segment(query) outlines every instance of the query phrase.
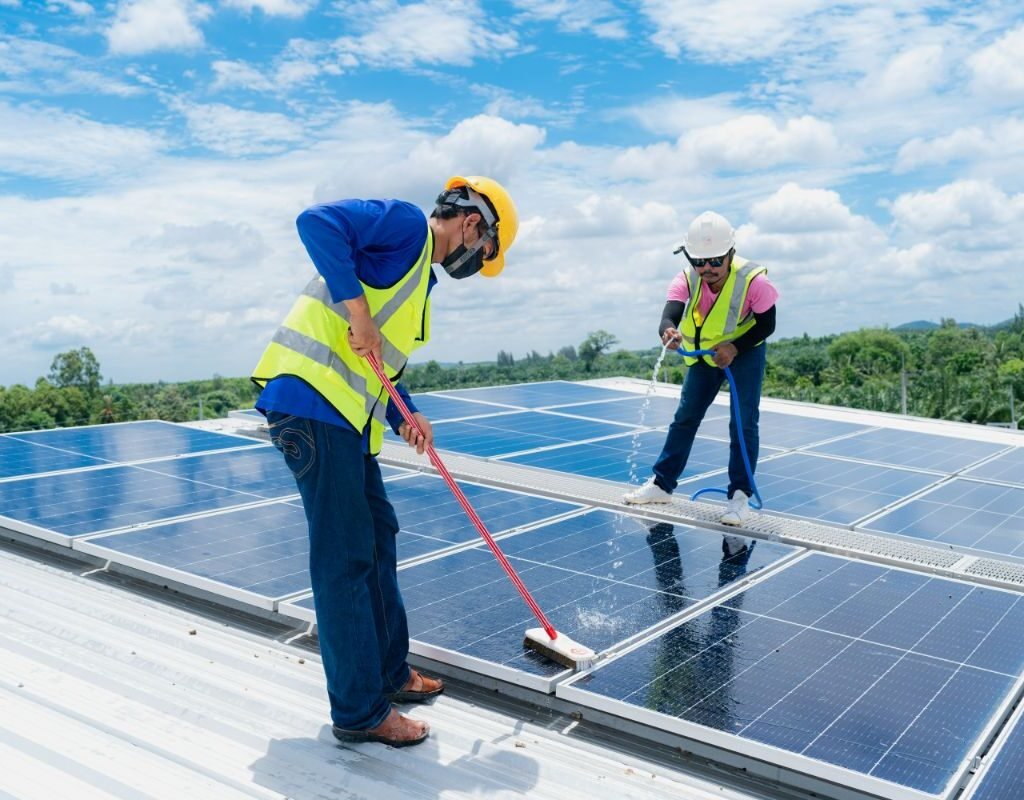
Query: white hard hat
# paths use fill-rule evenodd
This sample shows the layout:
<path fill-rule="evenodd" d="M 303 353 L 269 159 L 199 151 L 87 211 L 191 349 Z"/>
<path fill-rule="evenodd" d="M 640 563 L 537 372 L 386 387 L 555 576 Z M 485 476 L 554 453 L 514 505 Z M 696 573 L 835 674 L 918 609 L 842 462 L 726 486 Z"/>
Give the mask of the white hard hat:
<path fill-rule="evenodd" d="M 689 257 L 695 259 L 712 258 L 722 256 L 734 248 L 735 244 L 734 230 L 728 221 L 721 215 L 711 211 L 705 211 L 694 219 L 689 226 L 685 248 Z"/>

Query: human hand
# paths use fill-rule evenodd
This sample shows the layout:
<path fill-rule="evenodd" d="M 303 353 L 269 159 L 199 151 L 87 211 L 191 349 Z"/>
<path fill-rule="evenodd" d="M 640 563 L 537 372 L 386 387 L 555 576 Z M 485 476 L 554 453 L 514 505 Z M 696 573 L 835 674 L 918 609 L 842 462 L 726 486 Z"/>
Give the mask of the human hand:
<path fill-rule="evenodd" d="M 399 434 L 411 447 L 415 447 L 418 454 L 422 455 L 427 447 L 433 445 L 433 436 L 432 427 L 430 423 L 422 413 L 418 412 L 413 412 L 413 418 L 419 427 L 419 431 L 404 421 L 399 428 Z"/>
<path fill-rule="evenodd" d="M 720 368 L 724 368 L 729 366 L 738 354 L 737 348 L 730 342 L 726 342 L 717 346 L 713 351 L 713 359 L 716 365 Z"/>
<path fill-rule="evenodd" d="M 682 338 L 680 333 L 675 327 L 668 327 L 662 334 L 661 339 L 663 344 L 669 349 L 674 350 L 678 349 Z"/>
<path fill-rule="evenodd" d="M 382 341 L 378 326 L 369 314 L 363 315 L 352 314 L 348 334 L 348 339 L 350 347 L 357 356 L 364 357 L 371 352 L 375 355 L 379 363 L 383 364 L 382 353 Z"/>

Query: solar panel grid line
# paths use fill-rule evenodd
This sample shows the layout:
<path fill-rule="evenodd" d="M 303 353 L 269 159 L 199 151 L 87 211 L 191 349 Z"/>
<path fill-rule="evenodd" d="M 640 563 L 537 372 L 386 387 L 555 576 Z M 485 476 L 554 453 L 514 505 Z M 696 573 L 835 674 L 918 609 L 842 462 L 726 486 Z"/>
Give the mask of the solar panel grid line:
<path fill-rule="evenodd" d="M 272 446 L 263 441 L 254 440 L 249 443 L 219 449 L 198 451 L 164 456 L 154 456 L 135 460 L 112 462 L 120 465 L 140 467 L 151 464 L 199 458 L 206 456 L 244 452 L 265 449 Z"/>
<path fill-rule="evenodd" d="M 520 411 L 531 410 L 527 406 L 470 398 L 441 391 L 428 394 L 441 398 L 469 402 L 489 407 L 502 409 L 506 411 Z M 413 395 L 414 401 L 415 404 L 415 395 Z M 494 412 L 484 412 L 488 414 Z"/>
<path fill-rule="evenodd" d="M 905 761 L 914 757 L 915 752 L 922 753 L 922 747 L 931 747 L 931 740 L 922 738 L 927 732 L 915 731 L 915 724 L 931 711 L 933 705 L 968 667 L 967 661 L 975 661 L 975 655 L 995 636 L 996 632 L 1013 611 L 1019 620 L 1020 614 L 1016 611 L 1021 606 L 1022 597 L 1019 592 L 998 591 L 982 597 L 979 593 L 986 591 L 963 580 L 956 583 L 965 588 L 954 605 L 935 619 L 924 619 L 926 626 L 913 631 L 912 649 L 894 646 L 895 652 L 902 652 L 900 660 L 910 657 L 938 662 L 939 658 L 933 650 L 937 646 L 942 646 L 943 636 L 931 643 L 931 650 L 921 645 L 958 612 L 969 598 L 980 597 L 974 608 L 965 618 L 962 615 L 944 635 L 946 638 L 965 624 L 972 625 L 972 615 L 984 614 L 991 605 L 991 598 L 1006 598 L 998 602 L 1007 604 L 996 622 L 983 629 L 984 637 L 969 639 L 961 660 L 947 660 L 951 667 L 946 670 L 945 680 L 933 682 L 925 697 L 928 700 L 911 716 L 903 715 L 905 721 L 897 737 L 881 741 L 883 745 L 889 744 L 880 756 L 875 757 L 869 770 L 858 772 L 841 760 L 835 760 L 835 744 L 832 745 L 833 763 L 829 763 L 810 752 L 814 742 L 827 735 L 828 732 L 877 685 L 897 668 L 898 662 L 888 663 L 884 672 L 875 677 L 872 675 L 867 676 L 874 679 L 857 696 L 851 698 L 840 715 L 832 716 L 829 726 L 817 734 L 812 741 L 803 742 L 797 754 L 812 761 L 800 762 L 786 756 L 786 752 L 795 752 L 774 744 L 772 740 L 756 736 L 729 741 L 729 736 L 739 736 L 736 730 L 725 728 L 719 730 L 681 718 L 685 713 L 674 707 L 671 712 L 656 712 L 626 700 L 644 690 L 636 689 L 625 695 L 608 695 L 606 691 L 595 693 L 577 687 L 586 683 L 588 674 L 599 673 L 608 666 L 609 661 L 558 686 L 557 696 L 662 729 L 669 730 L 697 741 L 717 741 L 717 745 L 735 751 L 750 752 L 755 758 L 768 758 L 775 763 L 791 765 L 806 772 L 833 780 L 832 776 L 847 774 L 847 777 L 840 782 L 844 785 L 874 787 L 871 797 L 949 797 L 962 784 L 976 755 L 992 740 L 1003 721 L 1012 709 L 1024 686 L 1024 676 L 1019 676 L 1019 663 L 1012 664 L 1004 660 L 1006 671 L 985 667 L 985 659 L 990 663 L 995 651 L 990 646 L 988 653 L 981 661 L 969 664 L 971 672 L 994 675 L 995 695 L 989 689 L 987 695 L 995 701 L 979 720 L 983 723 L 974 738 L 960 740 L 966 744 L 962 749 L 958 743 L 945 748 L 960 760 L 955 763 L 950 773 L 952 777 L 945 778 L 944 788 L 937 795 L 926 792 L 923 786 L 933 786 L 934 782 L 897 784 L 898 770 L 894 778 L 894 767 L 891 764 L 876 775 L 867 774 L 877 769 L 884 759 L 891 754 L 904 738 L 914 731 L 916 739 L 908 743 L 899 756 Z M 815 585 L 821 584 L 844 568 L 859 568 L 857 562 L 847 562 L 829 570 L 828 574 L 820 576 L 810 584 L 795 593 L 777 594 L 774 598 L 776 601 L 769 611 L 792 603 L 794 596 L 809 593 Z M 863 604 L 855 605 L 855 599 L 861 592 L 866 592 L 871 584 L 863 585 L 836 607 L 828 603 L 825 595 L 819 599 L 818 606 L 822 605 L 821 600 L 826 600 L 827 611 L 816 619 L 817 623 L 838 612 L 841 607 L 849 602 L 852 614 L 861 615 Z M 897 569 L 896 571 L 921 582 L 913 594 L 936 581 L 937 590 L 944 592 L 949 581 L 926 577 L 906 569 Z M 954 690 L 953 697 L 963 697 L 964 688 L 976 685 L 976 678 L 967 675 L 958 694 Z M 853 645 L 856 638 L 842 632 L 832 631 L 833 634 L 847 639 L 847 647 Z M 771 657 L 773 651 L 777 653 L 782 646 L 776 640 L 769 647 L 772 648 L 762 658 Z M 805 626 L 796 618 L 779 619 L 789 625 Z M 944 711 L 936 712 L 931 726 L 943 721 Z M 749 655 L 740 662 L 745 667 L 743 672 L 749 671 L 755 666 L 749 663 Z M 702 702 L 700 699 L 691 704 L 692 697 L 685 698 L 690 708 L 696 708 Z M 692 662 L 700 654 L 684 653 L 686 662 Z M 727 673 L 729 683 L 736 681 L 739 675 L 731 671 Z M 870 583 L 874 584 L 884 577 L 886 571 L 876 574 Z M 742 731 L 756 724 L 757 718 L 745 722 Z M 836 654 L 816 670 L 818 673 L 837 657 Z M 867 724 L 866 711 L 860 711 L 861 724 Z M 903 674 L 902 680 L 913 679 L 915 673 Z M 787 696 L 799 690 L 799 685 L 788 689 Z M 740 629 L 726 631 L 730 637 L 735 636 Z M 765 708 L 758 718 L 766 716 L 772 708 Z M 872 628 L 883 624 L 883 620 L 872 621 Z M 977 703 L 984 703 L 986 695 L 983 692 Z M 708 697 L 719 694 L 719 688 L 716 683 L 715 690 Z M 882 694 L 873 700 L 876 703 L 884 701 Z M 740 611 L 745 615 L 757 614 L 753 611 Z M 832 624 L 842 624 L 841 615 Z M 822 556 L 817 556 L 814 564 L 821 563 Z M 781 698 L 772 707 L 777 706 L 786 698 Z M 953 698 L 943 698 L 944 702 L 953 702 Z M 677 664 L 672 669 L 680 669 L 684 664 Z M 896 614 L 896 609 L 890 609 L 889 614 Z M 809 681 L 813 675 L 807 676 L 803 682 Z M 909 596 L 900 603 L 909 603 Z M 705 647 L 705 650 L 715 646 L 714 643 Z M 924 598 L 924 602 L 931 603 L 929 598 Z M 728 599 L 720 605 L 730 604 Z M 769 581 L 762 582 L 762 586 L 769 584 Z M 756 648 L 751 655 L 757 656 Z M 877 603 L 878 596 L 871 601 Z M 698 721 L 701 715 L 695 715 Z M 650 686 L 650 681 L 643 685 Z M 856 580 L 851 585 L 856 586 Z"/>
<path fill-rule="evenodd" d="M 590 669 L 575 674 L 582 675 L 623 656 L 657 638 L 669 630 L 699 616 L 714 606 L 724 604 L 737 595 L 766 580 L 798 561 L 810 555 L 809 551 L 797 548 L 792 553 L 782 556 L 778 561 L 763 567 L 756 572 L 732 584 L 728 584 L 710 596 L 698 600 L 691 605 L 636 634 L 620 641 L 613 647 L 598 653 L 599 659 Z"/>
<path fill-rule="evenodd" d="M 811 450 L 811 448 L 834 443 L 857 437 L 865 433 L 880 430 L 878 427 L 870 427 L 862 431 L 855 431 L 794 447 L 790 449 L 795 452 L 802 452 Z"/>
<path fill-rule="evenodd" d="M 950 568 L 963 558 L 961 554 L 914 539 L 847 528 L 833 523 L 775 513 L 756 515 L 744 529 L 744 534 L 763 539 L 772 539 L 822 552 L 861 559 L 888 566 L 906 567 L 958 579 L 968 578 L 991 587 L 1018 590 L 1024 587 L 1024 571 L 1008 573 L 992 559 L 982 559 L 983 570 L 977 574 L 965 575 Z M 526 468 L 508 462 L 488 461 L 453 453 L 445 461 L 454 475 L 497 487 L 519 489 L 542 496 L 557 499 L 573 498 L 597 507 L 615 511 L 629 511 L 621 502 L 621 484 Z M 667 522 L 702 526 L 717 530 L 731 530 L 719 524 L 721 504 L 689 500 L 679 496 L 663 507 L 645 509 L 644 514 Z M 386 444 L 382 457 L 385 462 L 430 472 L 431 468 L 413 455 Z"/>
<path fill-rule="evenodd" d="M 566 441 L 549 444 L 539 445 L 524 449 L 482 457 L 492 460 L 499 460 L 541 452 L 568 446 L 573 446 L 583 444 L 593 444 L 622 436 L 622 432 L 617 432 L 591 438 L 584 439 L 577 441 Z M 635 430 L 643 432 L 640 428 Z M 582 420 L 585 418 L 576 418 Z"/>
<path fill-rule="evenodd" d="M 222 483 L 216 483 L 208 481 L 198 480 L 187 478 L 190 483 L 217 489 L 231 489 L 231 491 L 260 500 L 271 499 L 257 493 L 243 489 L 238 489 L 227 486 Z M 127 465 L 144 472 L 160 475 L 168 475 L 168 473 L 164 473 L 157 470 L 148 468 L 135 464 L 133 465 Z M 300 496 L 297 490 L 286 495 L 283 495 L 272 499 L 295 499 Z"/>
<path fill-rule="evenodd" d="M 561 412 L 554 408 L 543 408 L 534 410 L 551 416 L 564 417 L 568 419 L 572 419 L 586 421 L 594 421 L 594 418 L 572 413 Z M 658 426 L 642 425 L 639 423 L 630 423 L 613 420 L 603 419 L 606 423 L 627 429 L 652 430 L 656 430 Z M 617 403 L 622 401 L 613 401 Z"/>
<path fill-rule="evenodd" d="M 151 584 L 153 576 L 169 581 L 179 590 L 195 589 L 208 595 L 219 598 L 227 598 L 243 605 L 267 611 L 277 611 L 277 602 L 257 593 L 234 587 L 209 578 L 128 554 L 118 554 L 116 558 L 111 558 L 109 549 L 95 546 L 89 542 L 75 542 L 73 547 L 80 552 L 107 560 L 107 571 L 128 570 L 131 575 L 146 578 Z"/>
<path fill-rule="evenodd" d="M 925 498 L 946 486 L 956 480 L 955 476 L 948 476 L 941 480 L 928 486 L 920 492 L 914 495 L 909 496 L 883 509 L 881 509 L 855 522 L 851 527 L 856 528 L 864 527 L 869 528 L 871 522 L 893 511 Z"/>
<path fill-rule="evenodd" d="M 1021 702 L 1006 721 L 989 750 L 979 757 L 978 768 L 964 789 L 960 800 L 1015 800 L 1024 781 L 1024 759 L 1021 755 L 1024 745 L 1024 702 Z"/>
<path fill-rule="evenodd" d="M 1011 445 L 1008 449 L 982 464 L 976 464 L 962 474 L 962 477 L 1020 486 L 1024 486 L 1024 446 L 1018 445 Z"/>
<path fill-rule="evenodd" d="M 570 519 L 588 513 L 594 509 L 584 506 L 554 516 L 540 519 L 504 530 L 494 531 L 487 529 L 494 540 L 500 544 L 504 540 L 516 535 L 529 532 L 533 530 Z M 398 568 L 403 569 L 418 566 L 427 562 L 443 558 L 454 553 L 474 549 L 480 549 L 486 546 L 481 536 L 467 541 L 453 544 L 447 548 L 415 556 L 399 561 Z"/>

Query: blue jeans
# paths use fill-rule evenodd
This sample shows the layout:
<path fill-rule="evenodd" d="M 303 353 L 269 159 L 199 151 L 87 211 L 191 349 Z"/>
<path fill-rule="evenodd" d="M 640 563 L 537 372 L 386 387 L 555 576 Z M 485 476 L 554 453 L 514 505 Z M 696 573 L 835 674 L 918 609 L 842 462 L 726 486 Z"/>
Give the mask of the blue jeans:
<path fill-rule="evenodd" d="M 688 369 L 684 382 L 680 401 L 661 453 L 653 468 L 655 483 L 666 492 L 673 492 L 687 463 L 698 428 L 725 379 L 724 371 L 701 360 Z M 759 404 L 766 362 L 766 344 L 739 354 L 729 366 L 736 384 L 746 448 L 752 471 L 756 469 L 759 446 Z M 736 490 L 743 490 L 749 497 L 753 493 L 743 460 L 736 429 L 736 406 L 730 401 L 730 455 L 728 469 L 729 480 L 728 495 L 731 499 Z"/>
<path fill-rule="evenodd" d="M 377 726 L 390 714 L 391 704 L 384 694 L 399 691 L 409 679 L 407 618 L 397 579 L 396 535 L 399 529 L 395 512 L 388 499 L 376 459 L 364 453 L 361 434 L 338 426 L 272 411 L 267 416 L 271 440 L 282 453 L 295 478 L 307 517 L 310 548 L 310 567 L 320 649 L 326 680 L 333 724 L 347 730 L 361 730 Z"/>

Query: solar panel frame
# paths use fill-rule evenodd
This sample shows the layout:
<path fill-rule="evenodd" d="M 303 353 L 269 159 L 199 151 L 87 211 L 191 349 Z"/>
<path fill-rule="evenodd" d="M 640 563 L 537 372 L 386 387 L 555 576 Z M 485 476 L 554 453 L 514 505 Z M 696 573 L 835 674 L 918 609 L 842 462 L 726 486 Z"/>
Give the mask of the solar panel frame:
<path fill-rule="evenodd" d="M 109 465 L 108 461 L 22 440 L 12 436 L 0 435 L 0 482 L 35 476 L 86 469 Z M 33 456 L 40 460 L 31 468 L 19 468 L 15 463 L 23 464 L 34 459 Z M 12 458 L 21 460 L 12 463 Z"/>
<path fill-rule="evenodd" d="M 975 775 L 959 800 L 1018 800 L 1020 793 L 1020 789 L 1024 782 L 1024 703 L 1021 703 L 1007 722 L 994 745 L 984 756 Z"/>
<path fill-rule="evenodd" d="M 807 452 L 829 455 L 869 463 L 903 467 L 936 474 L 949 475 L 968 469 L 1004 452 L 1007 446 L 998 444 L 957 437 L 890 428 L 876 428 L 838 439 L 813 444 L 801 449 Z M 945 448 L 941 466 L 929 466 L 918 462 L 929 457 L 936 457 L 936 445 L 941 443 Z"/>
<path fill-rule="evenodd" d="M 907 498 L 902 502 L 858 522 L 855 527 L 866 532 L 894 536 L 907 540 L 932 542 L 962 553 L 978 554 L 990 557 L 994 554 L 1000 558 L 1018 562 L 1024 559 L 1024 487 L 1016 484 L 996 483 L 965 476 L 944 480 L 922 492 Z M 1001 491 L 1002 495 L 992 499 L 997 500 L 1012 494 L 1017 496 L 1016 513 L 1010 514 L 972 505 L 959 506 L 954 500 L 939 502 L 933 499 L 936 494 L 958 491 L 967 492 Z M 983 533 L 969 543 L 942 538 L 957 526 L 974 517 L 985 517 L 989 517 L 981 529 Z M 1000 541 L 999 531 L 1006 521 L 1014 522 L 1019 519 L 1020 534 L 1010 529 L 1014 547 L 1009 552 L 1004 548 L 984 547 L 980 544 L 991 537 L 993 543 Z M 910 525 L 919 525 L 918 530 L 924 530 L 923 522 L 933 518 L 940 520 L 945 527 L 937 536 L 916 535 L 906 530 Z M 913 521 L 894 530 L 893 520 L 904 516 Z M 914 517 L 914 508 L 923 505 L 928 513 Z M 929 511 L 927 503 L 934 506 Z M 883 527 L 887 520 L 890 527 Z"/>
<path fill-rule="evenodd" d="M 1024 446 L 1016 446 L 962 472 L 961 477 L 972 478 L 991 483 L 1001 483 L 1024 487 Z"/>
<path fill-rule="evenodd" d="M 646 738 L 679 746 L 678 741 L 659 734 L 664 733 L 685 738 L 684 750 L 707 754 L 712 759 L 721 761 L 723 752 L 750 759 L 745 765 L 753 773 L 761 772 L 775 780 L 779 780 L 778 767 L 797 776 L 807 776 L 824 781 L 825 786 L 844 786 L 890 800 L 950 800 L 963 787 L 978 756 L 993 739 L 1024 692 L 1024 672 L 1019 673 L 1006 692 L 996 711 L 988 716 L 980 732 L 969 745 L 963 758 L 956 764 L 944 789 L 936 794 L 930 793 L 786 750 L 776 746 L 740 736 L 582 689 L 577 685 L 585 682 L 588 676 L 665 635 L 664 630 L 646 636 L 613 654 L 611 659 L 559 682 L 555 688 L 556 697 L 646 726 Z M 806 551 L 787 561 L 784 566 L 747 585 L 737 587 L 702 610 L 702 614 L 729 604 L 734 597 L 759 586 L 763 586 L 803 561 L 822 554 Z M 944 577 L 936 580 L 965 585 L 972 590 L 986 588 L 967 581 Z M 922 573 L 896 566 L 878 566 L 926 578 Z M 987 590 L 1021 597 L 1021 593 L 987 586 Z M 839 556 L 824 556 L 858 564 L 867 563 Z M 691 617 L 676 622 L 679 628 L 697 617 Z"/>
<path fill-rule="evenodd" d="M 68 452 L 88 455 L 109 464 L 128 464 L 195 453 L 257 446 L 263 443 L 249 437 L 227 432 L 211 431 L 161 420 L 136 420 L 125 422 L 11 433 L 6 435 L 16 439 Z M 175 448 L 164 447 L 159 451 L 127 457 L 114 453 L 100 454 L 90 451 L 91 445 L 86 441 L 79 443 L 77 439 L 115 439 L 99 445 L 115 448 L 126 444 L 115 441 L 119 432 L 129 431 L 142 437 L 136 444 L 144 445 L 145 430 L 151 430 L 155 436 L 172 435 L 172 431 L 179 432 L 187 439 L 191 437 L 197 440 L 197 446 L 183 450 Z M 210 440 L 210 446 L 201 445 L 203 439 Z"/>
<path fill-rule="evenodd" d="M 621 396 L 628 396 L 636 394 L 625 390 L 611 389 L 606 387 L 560 380 L 510 384 L 488 387 L 478 387 L 438 392 L 446 396 L 524 408 L 534 410 L 578 403 L 593 400 L 614 399 Z M 568 399 L 555 395 L 551 396 L 551 390 L 576 393 L 577 397 Z"/>
<path fill-rule="evenodd" d="M 309 553 L 307 525 L 301 501 L 293 497 L 268 499 L 243 506 L 224 508 L 189 516 L 145 523 L 130 528 L 99 532 L 75 538 L 70 544 L 76 550 L 119 566 L 158 576 L 179 585 L 273 612 L 286 599 L 307 595 L 310 589 L 308 566 Z M 503 498 L 519 496 L 541 501 L 540 508 L 562 505 L 566 508 L 525 523 L 502 527 L 495 525 L 492 532 L 498 540 L 516 532 L 584 512 L 583 506 L 504 489 L 498 489 L 462 482 L 463 488 L 475 487 Z M 240 586 L 232 583 L 229 577 L 258 572 L 264 564 L 283 560 L 276 557 L 267 562 L 247 563 L 245 556 L 253 552 L 252 548 L 237 550 L 232 542 L 247 541 L 259 538 L 263 555 L 278 553 L 282 547 L 291 552 L 280 554 L 293 562 L 292 571 L 282 575 L 267 573 L 265 580 Z M 282 531 L 282 527 L 259 529 L 259 522 L 249 522 L 249 516 L 281 511 L 300 532 L 286 540 L 263 537 L 264 533 Z M 399 555 L 401 565 L 410 565 L 422 560 L 475 546 L 480 540 L 474 529 L 471 537 L 455 542 L 434 539 L 439 545 L 427 554 Z M 437 484 L 447 498 L 447 489 L 440 478 L 383 466 L 385 470 L 395 473 L 384 479 L 389 488 L 420 479 Z M 262 593 L 251 588 L 261 583 L 273 585 L 301 573 L 300 585 L 286 592 Z M 235 569 L 217 571 L 223 578 L 209 574 L 218 562 Z M 201 551 L 194 560 L 176 565 L 190 551 Z M 410 534 L 404 527 L 399 533 L 426 539 L 431 537 Z M 288 547 L 288 541 L 298 542 L 295 547 Z M 454 499 L 445 506 L 458 506 Z M 484 518 L 488 516 L 485 508 L 480 508 Z"/>
<path fill-rule="evenodd" d="M 574 673 L 572 669 L 559 669 L 548 675 L 538 674 L 416 638 L 414 617 L 410 623 L 410 652 L 423 657 L 546 694 L 553 693 L 556 686 Z M 716 602 L 723 593 L 731 593 L 732 583 L 692 603 L 621 639 L 614 646 L 616 651 L 699 613 Z M 552 571 L 586 579 L 601 580 L 595 576 L 561 567 L 552 567 L 517 556 L 508 556 L 519 573 L 525 573 L 524 581 L 558 630 L 557 616 L 561 608 L 546 607 L 541 595 L 551 591 L 551 585 L 538 586 L 528 573 L 533 569 Z M 753 583 L 781 568 L 804 552 L 801 548 L 781 544 L 772 546 L 782 552 L 773 557 L 762 552 L 761 556 L 770 559 L 765 566 L 755 568 L 754 572 L 736 579 L 735 584 Z M 481 543 L 457 553 L 440 553 L 430 558 L 400 565 L 399 573 L 422 567 L 429 562 L 440 562 L 443 567 L 452 565 L 443 563 L 453 555 L 479 554 L 479 564 L 490 564 L 494 557 Z M 277 609 L 279 613 L 307 623 L 315 623 L 315 614 L 312 608 L 311 595 L 282 602 Z M 505 545 L 563 521 L 547 520 L 523 528 L 504 537 Z M 717 546 L 722 533 L 698 528 L 692 525 L 678 524 L 684 530 L 709 535 L 709 545 Z M 589 508 L 572 517 L 571 522 L 585 518 L 613 514 L 605 510 Z M 531 614 L 517 593 L 511 592 L 515 600 L 503 599 L 502 603 L 513 603 L 521 609 L 524 620 Z M 645 525 L 664 524 L 639 514 L 619 514 Z M 507 589 L 508 580 L 504 573 L 492 571 L 498 577 L 488 581 Z M 658 593 L 624 581 L 621 586 L 634 588 L 638 597 L 646 591 L 653 596 Z M 523 632 L 537 623 L 528 621 L 522 628 Z M 620 583 L 607 578 L 608 583 Z"/>

